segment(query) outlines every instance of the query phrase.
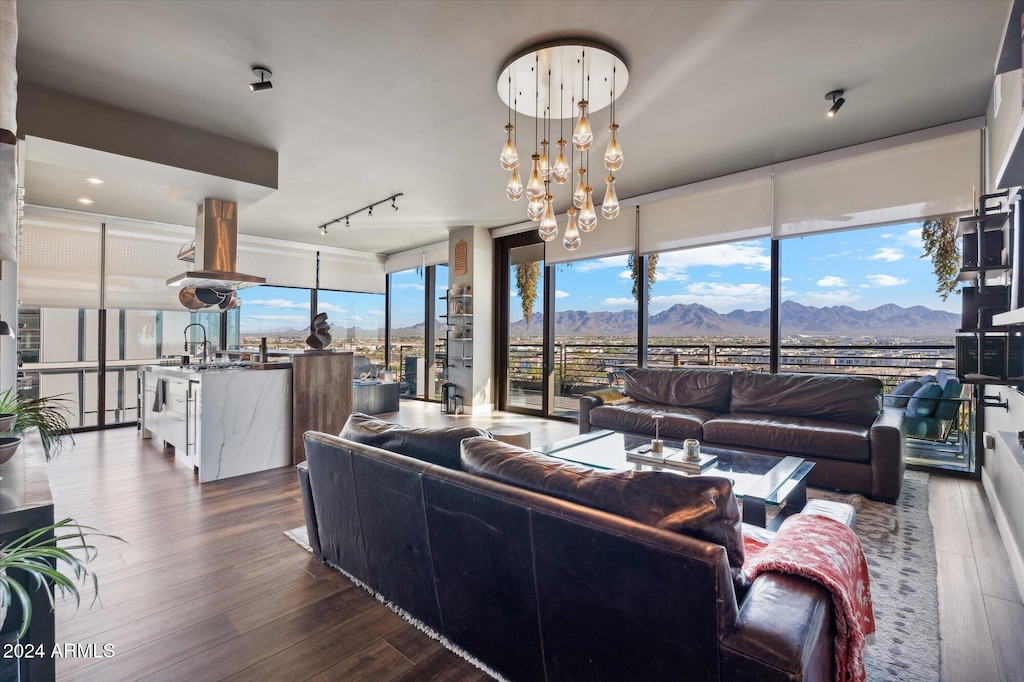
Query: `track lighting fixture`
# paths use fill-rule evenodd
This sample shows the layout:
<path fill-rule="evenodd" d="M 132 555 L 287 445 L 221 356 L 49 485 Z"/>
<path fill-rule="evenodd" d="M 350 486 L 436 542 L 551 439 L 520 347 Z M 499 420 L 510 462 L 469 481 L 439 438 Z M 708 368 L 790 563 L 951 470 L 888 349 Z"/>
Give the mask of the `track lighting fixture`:
<path fill-rule="evenodd" d="M 844 91 L 840 89 L 829 92 L 825 97 L 826 100 L 832 100 L 832 105 L 826 114 L 828 118 L 833 118 L 846 101 L 843 97 Z"/>
<path fill-rule="evenodd" d="M 256 82 L 250 83 L 249 87 L 252 92 L 268 90 L 273 88 L 273 83 L 269 80 L 272 76 L 272 73 L 270 69 L 264 66 L 258 65 L 252 66 L 252 71 L 255 76 L 259 77 L 260 81 Z"/>
<path fill-rule="evenodd" d="M 373 217 L 373 210 L 376 206 L 390 202 L 393 210 L 397 211 L 398 207 L 396 203 L 397 198 L 403 196 L 403 193 L 397 193 L 376 202 L 375 202 L 332 220 L 317 227 L 322 234 L 326 235 L 328 226 L 335 223 L 345 222 L 345 228 L 350 227 L 350 218 L 364 211 L 367 211 L 367 217 Z"/>

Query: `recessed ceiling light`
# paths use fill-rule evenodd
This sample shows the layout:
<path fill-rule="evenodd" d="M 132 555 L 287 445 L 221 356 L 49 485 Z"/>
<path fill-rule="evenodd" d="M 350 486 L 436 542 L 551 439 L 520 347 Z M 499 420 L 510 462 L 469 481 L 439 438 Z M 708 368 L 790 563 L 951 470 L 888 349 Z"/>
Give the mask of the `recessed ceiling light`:
<path fill-rule="evenodd" d="M 78 199 L 78 202 L 84 204 L 89 205 L 94 203 L 94 200 L 93 200 L 89 198 L 83 197 Z"/>
<path fill-rule="evenodd" d="M 96 177 L 90 177 L 86 178 L 87 181 L 88 182 L 95 185 L 99 185 L 104 184 L 105 181 L 100 178 Z"/>

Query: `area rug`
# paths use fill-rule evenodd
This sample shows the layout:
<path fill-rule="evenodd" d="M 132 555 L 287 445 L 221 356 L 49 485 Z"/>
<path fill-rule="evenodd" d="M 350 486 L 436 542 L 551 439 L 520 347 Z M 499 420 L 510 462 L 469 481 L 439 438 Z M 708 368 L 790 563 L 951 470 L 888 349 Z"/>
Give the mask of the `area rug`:
<path fill-rule="evenodd" d="M 896 506 L 872 501 L 862 496 L 812 488 L 808 490 L 809 497 L 847 502 L 857 510 L 856 530 L 867 558 L 876 623 L 875 641 L 864 650 L 868 681 L 928 682 L 939 680 L 940 653 L 937 585 L 937 565 L 933 531 L 928 512 L 928 473 L 907 471 L 901 494 Z"/>
<path fill-rule="evenodd" d="M 937 567 L 933 532 L 928 513 L 928 475 L 921 472 L 907 472 L 899 502 L 894 505 L 871 501 L 862 496 L 812 488 L 808 490 L 808 497 L 846 502 L 854 506 L 857 512 L 856 530 L 867 557 L 876 623 L 875 641 L 864 652 L 869 682 L 930 682 L 939 680 L 940 658 L 937 589 Z M 410 621 L 489 674 L 495 672 L 403 613 Z M 305 526 L 284 532 L 287 536 L 311 552 Z M 380 601 L 400 613 L 402 612 L 378 596 Z"/>

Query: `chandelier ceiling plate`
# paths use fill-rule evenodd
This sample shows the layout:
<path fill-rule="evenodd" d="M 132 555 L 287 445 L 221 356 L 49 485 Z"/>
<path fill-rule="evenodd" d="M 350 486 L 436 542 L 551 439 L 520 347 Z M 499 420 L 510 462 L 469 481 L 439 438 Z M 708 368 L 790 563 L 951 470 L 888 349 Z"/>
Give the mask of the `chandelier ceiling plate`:
<path fill-rule="evenodd" d="M 578 113 L 575 104 L 584 99 L 588 100 L 590 114 L 603 109 L 620 96 L 628 84 L 629 76 L 624 59 L 610 47 L 590 41 L 578 40 L 564 40 L 536 45 L 511 57 L 501 70 L 496 86 L 501 100 L 520 114 L 536 118 L 542 118 L 548 105 L 549 91 L 551 100 L 550 119 L 572 119 Z M 510 76 L 512 101 L 509 102 Z M 534 70 L 539 64 L 539 79 Z M 589 93 L 587 86 L 587 75 L 589 75 Z"/>

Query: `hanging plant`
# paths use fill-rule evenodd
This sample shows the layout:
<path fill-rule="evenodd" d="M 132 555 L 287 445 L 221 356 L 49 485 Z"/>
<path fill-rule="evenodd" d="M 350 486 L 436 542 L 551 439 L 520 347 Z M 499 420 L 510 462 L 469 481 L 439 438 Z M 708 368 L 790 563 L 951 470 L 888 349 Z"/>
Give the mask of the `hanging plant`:
<path fill-rule="evenodd" d="M 640 274 L 635 252 L 628 255 L 627 266 L 631 273 L 631 277 L 633 282 L 632 291 L 635 300 L 639 302 L 640 292 Z M 656 269 L 659 257 L 657 253 L 653 253 L 648 256 L 647 278 L 648 289 L 647 302 L 650 303 L 652 290 L 656 280 Z"/>
<path fill-rule="evenodd" d="M 516 278 L 516 288 L 520 298 L 523 316 L 528 329 L 530 324 L 535 300 L 537 295 L 537 286 L 540 273 L 540 265 L 538 261 L 516 264 L 515 268 Z"/>
<path fill-rule="evenodd" d="M 930 257 L 937 284 L 936 291 L 944 301 L 953 293 L 957 291 L 957 277 L 959 273 L 961 260 L 956 234 L 958 220 L 953 216 L 923 221 L 922 230 L 922 239 L 924 246 L 924 253 L 921 258 Z"/>

